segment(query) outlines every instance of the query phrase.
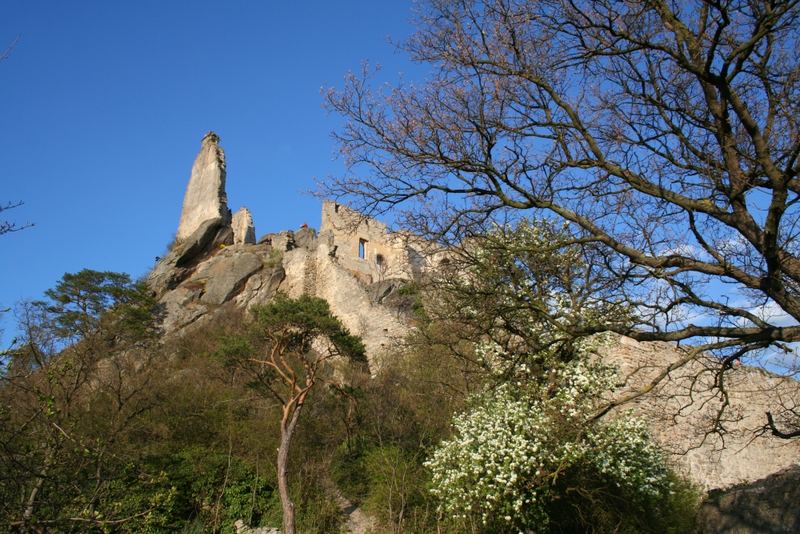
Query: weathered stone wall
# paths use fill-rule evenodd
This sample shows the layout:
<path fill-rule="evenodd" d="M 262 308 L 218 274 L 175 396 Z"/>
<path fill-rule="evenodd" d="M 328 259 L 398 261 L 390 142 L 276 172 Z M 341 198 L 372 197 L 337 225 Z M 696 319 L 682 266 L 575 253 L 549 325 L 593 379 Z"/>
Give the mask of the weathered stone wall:
<path fill-rule="evenodd" d="M 436 264 L 433 258 L 439 251 L 432 245 L 417 237 L 407 234 L 390 232 L 386 225 L 374 219 L 366 217 L 338 203 L 327 201 L 323 203 L 320 231 L 320 239 L 327 245 L 332 256 L 336 258 L 342 267 L 354 273 L 365 283 L 372 283 L 390 279 L 400 279 L 411 280 L 416 279 Z M 360 257 L 360 245 L 363 241 L 364 257 Z"/>
<path fill-rule="evenodd" d="M 673 371 L 646 395 L 620 408 L 620 412 L 632 409 L 648 421 L 656 440 L 662 445 L 677 468 L 704 489 L 724 488 L 737 484 L 751 482 L 797 464 L 800 459 L 800 440 L 782 440 L 762 431 L 766 421 L 765 412 L 775 408 L 778 397 L 787 402 L 800 400 L 800 383 L 770 374 L 754 367 L 742 366 L 728 371 L 725 381 L 728 405 L 719 417 L 722 401 L 718 389 L 714 389 L 716 362 L 702 356 Z M 604 361 L 617 365 L 626 384 L 616 393 L 620 397 L 649 384 L 667 366 L 685 357 L 686 353 L 669 343 L 641 343 L 626 337 L 619 337 L 603 352 Z M 716 425 L 719 432 L 710 432 Z"/>

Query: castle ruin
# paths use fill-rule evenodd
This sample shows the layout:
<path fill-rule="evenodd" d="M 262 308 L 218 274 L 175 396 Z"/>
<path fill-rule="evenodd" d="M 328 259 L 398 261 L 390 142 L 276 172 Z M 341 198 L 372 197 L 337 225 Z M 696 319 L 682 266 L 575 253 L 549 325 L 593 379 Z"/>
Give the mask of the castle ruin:
<path fill-rule="evenodd" d="M 248 308 L 268 301 L 277 290 L 292 296 L 308 295 L 324 298 L 347 328 L 364 339 L 371 368 L 378 369 L 380 356 L 391 342 L 404 336 L 409 328 L 399 312 L 382 305 L 382 300 L 395 289 L 424 275 L 441 252 L 428 254 L 429 244 L 414 236 L 390 231 L 386 225 L 335 202 L 323 201 L 319 232 L 305 225 L 299 229 L 267 233 L 256 241 L 253 217 L 248 208 L 241 208 L 231 217 L 225 190 L 225 157 L 216 134 L 210 131 L 202 140 L 200 150 L 193 165 L 182 208 L 175 247 L 165 258 L 161 259 L 149 277 L 150 284 L 161 297 L 167 311 L 166 326 L 168 331 L 179 331 L 198 322 L 210 321 L 218 310 L 231 305 Z"/>

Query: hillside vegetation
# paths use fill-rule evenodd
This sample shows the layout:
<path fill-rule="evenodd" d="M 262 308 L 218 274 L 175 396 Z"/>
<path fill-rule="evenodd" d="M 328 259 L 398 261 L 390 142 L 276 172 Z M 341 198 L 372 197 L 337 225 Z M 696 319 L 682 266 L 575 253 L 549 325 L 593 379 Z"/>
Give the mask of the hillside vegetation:
<path fill-rule="evenodd" d="M 251 526 L 285 526 L 277 452 L 285 449 L 287 481 L 283 501 L 293 503 L 297 532 L 338 532 L 345 522 L 333 486 L 375 519 L 378 532 L 685 532 L 691 530 L 697 494 L 672 472 L 641 421 L 627 414 L 610 421 L 595 415 L 603 395 L 617 380 L 614 369 L 599 362 L 594 353 L 605 343 L 601 335 L 576 340 L 550 318 L 558 306 L 563 321 L 625 321 L 625 310 L 607 309 L 581 292 L 579 281 L 589 267 L 568 249 L 543 246 L 558 241 L 561 230 L 540 222 L 526 222 L 504 234 L 507 254 L 488 253 L 497 236 L 474 242 L 468 258 L 422 284 L 409 284 L 401 291 L 415 327 L 406 340 L 390 349 L 379 372 L 372 376 L 363 362 L 363 346 L 342 327 L 321 298 L 281 296 L 248 312 L 233 309 L 186 336 L 164 335 L 160 330 L 161 308 L 144 285 L 122 274 L 87 271 L 65 276 L 42 301 L 28 304 L 21 315 L 23 335 L 5 355 L 0 392 L 0 452 L 4 468 L 0 484 L 0 520 L 18 532 L 233 532 L 237 519 Z M 293 409 L 298 411 L 290 443 L 282 443 Z"/>

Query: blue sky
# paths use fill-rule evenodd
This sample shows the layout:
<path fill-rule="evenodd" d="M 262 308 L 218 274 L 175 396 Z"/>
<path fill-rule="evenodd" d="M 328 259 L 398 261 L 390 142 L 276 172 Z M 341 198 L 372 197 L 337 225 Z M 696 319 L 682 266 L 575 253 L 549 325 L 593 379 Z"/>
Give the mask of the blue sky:
<path fill-rule="evenodd" d="M 357 70 L 364 59 L 381 65 L 386 79 L 419 79 L 423 74 L 391 41 L 402 41 L 412 30 L 412 4 L 404 1 L 271 2 L 239 1 L 134 2 L 6 0 L 0 20 L 0 49 L 20 38 L 7 60 L 0 62 L 1 153 L 0 201 L 25 201 L 25 205 L 6 214 L 17 223 L 32 222 L 36 227 L 0 238 L 0 307 L 39 296 L 65 273 L 87 268 L 145 274 L 174 234 L 191 165 L 205 131 L 214 129 L 221 137 L 228 161 L 228 199 L 232 209 L 247 205 L 254 214 L 257 234 L 319 222 L 319 201 L 304 193 L 314 187 L 314 179 L 342 173 L 330 135 L 339 120 L 322 108 L 321 87 L 339 86 L 348 70 Z M 8 333 L 10 313 L 2 318 Z"/>

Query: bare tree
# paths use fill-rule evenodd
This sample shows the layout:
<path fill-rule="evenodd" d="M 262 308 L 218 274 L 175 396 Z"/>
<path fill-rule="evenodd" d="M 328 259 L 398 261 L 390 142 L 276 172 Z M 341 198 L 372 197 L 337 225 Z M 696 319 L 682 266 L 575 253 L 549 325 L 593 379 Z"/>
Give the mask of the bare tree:
<path fill-rule="evenodd" d="M 0 235 L 21 230 L 33 225 L 29 223 L 21 225 L 12 221 L 4 220 L 0 220 Z M 20 206 L 23 202 L 9 202 L 0 205 L 0 213 L 7 211 Z"/>
<path fill-rule="evenodd" d="M 342 90 L 327 93 L 328 106 L 348 119 L 336 136 L 353 172 L 326 185 L 325 194 L 350 200 L 358 208 L 374 214 L 403 204 L 406 223 L 430 237 L 461 239 L 476 225 L 499 216 L 511 217 L 535 211 L 540 217 L 567 220 L 575 243 L 599 244 L 607 278 L 619 282 L 616 299 L 637 311 L 635 325 L 575 326 L 576 335 L 607 328 L 639 340 L 665 340 L 692 344 L 695 350 L 715 351 L 722 371 L 748 354 L 785 352 L 791 368 L 796 361 L 792 343 L 800 341 L 800 216 L 800 110 L 799 9 L 797 1 L 747 1 L 657 0 L 638 2 L 559 0 L 431 0 L 419 11 L 420 28 L 405 47 L 414 59 L 432 66 L 432 77 L 421 86 L 402 85 L 388 91 L 372 89 L 368 70 L 348 77 Z M 792 435 L 770 417 L 768 425 L 776 435 Z"/>
<path fill-rule="evenodd" d="M 32 226 L 30 223 L 22 225 L 6 220 L 0 220 L 0 235 L 20 230 Z M 0 52 L 0 61 L 6 60 L 18 43 L 20 38 L 18 35 L 4 50 Z M 0 213 L 20 206 L 23 202 L 6 202 L 0 205 Z"/>
<path fill-rule="evenodd" d="M 21 225 L 11 221 L 0 220 L 0 235 L 18 231 L 33 225 L 29 223 Z M 19 41 L 19 35 L 0 53 L 0 61 L 4 61 L 9 57 Z M 0 205 L 0 213 L 16 208 L 22 205 L 22 202 L 6 202 Z"/>

